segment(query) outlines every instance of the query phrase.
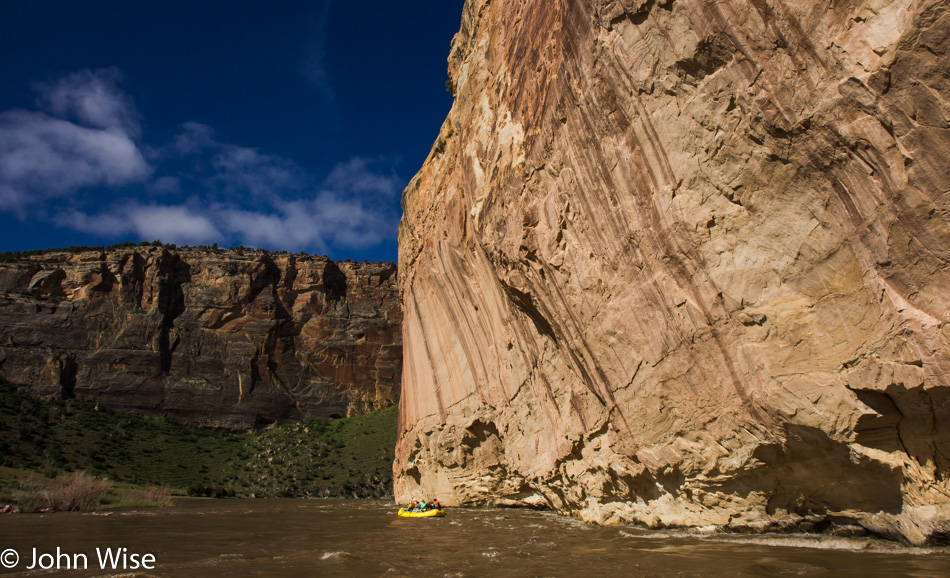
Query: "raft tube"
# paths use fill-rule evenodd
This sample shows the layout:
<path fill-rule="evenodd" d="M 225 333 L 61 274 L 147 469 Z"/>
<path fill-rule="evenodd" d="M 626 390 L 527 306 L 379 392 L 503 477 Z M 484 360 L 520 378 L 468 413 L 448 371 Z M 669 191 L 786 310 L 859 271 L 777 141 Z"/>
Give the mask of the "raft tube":
<path fill-rule="evenodd" d="M 418 518 L 433 517 L 444 517 L 446 514 L 442 508 L 423 511 L 410 511 L 405 508 L 400 508 L 398 511 L 398 517 Z"/>

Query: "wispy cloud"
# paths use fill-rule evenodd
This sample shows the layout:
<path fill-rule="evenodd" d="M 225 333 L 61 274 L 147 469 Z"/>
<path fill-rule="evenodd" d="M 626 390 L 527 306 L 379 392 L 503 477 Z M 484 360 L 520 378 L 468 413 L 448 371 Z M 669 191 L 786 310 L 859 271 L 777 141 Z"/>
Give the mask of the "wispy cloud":
<path fill-rule="evenodd" d="M 132 206 L 127 212 L 129 222 L 132 229 L 143 239 L 173 239 L 179 243 L 209 243 L 222 238 L 222 234 L 214 225 L 209 218 L 185 206 Z"/>
<path fill-rule="evenodd" d="M 315 224 L 311 214 L 305 211 L 294 210 L 295 203 L 290 203 L 281 208 L 278 212 L 269 214 L 252 212 L 238 209 L 226 209 L 217 214 L 227 230 L 249 246 L 282 247 L 292 249 L 299 249 L 311 247 L 320 252 L 327 253 L 330 249 L 323 236 L 321 228 Z"/>
<path fill-rule="evenodd" d="M 290 201 L 276 200 L 266 215 L 237 210 L 223 212 L 225 227 L 231 233 L 252 243 L 293 248 L 332 246 L 354 249 L 365 249 L 395 238 L 399 217 L 398 204 L 393 201 L 405 183 L 390 171 L 383 172 L 384 162 L 377 160 L 356 158 L 337 166 L 323 184 L 308 198 Z"/>
<path fill-rule="evenodd" d="M 372 159 L 356 157 L 336 166 L 331 172 L 324 183 L 324 188 L 341 192 L 364 195 L 368 194 L 373 195 L 377 194 L 391 197 L 399 194 L 405 184 L 392 169 L 383 174 L 381 165 L 386 161 L 382 159 Z"/>
<path fill-rule="evenodd" d="M 128 205 L 113 207 L 110 211 L 97 214 L 88 214 L 77 210 L 61 213 L 54 218 L 57 224 L 99 236 L 122 235 L 132 234 L 141 239 L 159 239 L 182 244 L 197 244 L 214 242 L 222 239 L 223 235 L 201 211 L 185 206 L 142 205 L 135 201 L 131 201 Z"/>
<path fill-rule="evenodd" d="M 184 123 L 176 136 L 160 147 L 142 144 L 139 116 L 131 98 L 119 89 L 120 75 L 113 69 L 79 72 L 58 81 L 37 86 L 41 111 L 12 110 L 0 113 L 0 210 L 51 220 L 56 225 L 107 238 L 159 239 L 180 244 L 234 243 L 278 249 L 321 251 L 367 249 L 395 239 L 399 216 L 399 194 L 405 183 L 394 170 L 396 159 L 355 157 L 337 165 L 321 181 L 288 158 L 220 140 L 210 126 L 193 122 Z M 59 196 L 55 210 L 39 209 L 43 200 Z M 99 195 L 70 195 L 83 188 L 100 191 Z"/>
<path fill-rule="evenodd" d="M 9 110 L 0 114 L 0 210 L 12 211 L 22 215 L 29 207 L 52 197 L 61 196 L 81 188 L 98 186 L 115 187 L 145 181 L 153 171 L 137 144 L 139 127 L 135 110 L 129 98 L 117 89 L 118 75 L 113 69 L 76 73 L 57 82 L 37 85 L 40 94 L 38 100 L 48 111 Z"/>
<path fill-rule="evenodd" d="M 215 178 L 225 191 L 232 194 L 248 194 L 260 197 L 269 197 L 299 189 L 307 179 L 302 170 L 292 162 L 274 155 L 264 154 L 255 149 L 230 145 L 222 145 L 211 161 L 215 170 Z"/>
<path fill-rule="evenodd" d="M 32 204 L 85 187 L 100 186 L 119 186 L 143 181 L 151 174 L 151 169 L 132 138 L 118 130 L 91 128 L 36 112 L 15 110 L 0 113 L 0 187 L 9 193 L 4 196 L 6 209 L 22 211 Z"/>
<path fill-rule="evenodd" d="M 177 194 L 181 192 L 181 181 L 180 177 L 172 176 L 161 176 L 148 183 L 146 190 L 153 196 L 161 196 Z"/>
<path fill-rule="evenodd" d="M 180 127 L 180 131 L 168 145 L 154 152 L 155 156 L 167 156 L 171 155 L 186 156 L 198 154 L 206 149 L 215 147 L 219 144 L 214 137 L 214 130 L 209 126 L 195 122 L 185 122 Z"/>
<path fill-rule="evenodd" d="M 328 100 L 333 100 L 334 93 L 326 65 L 327 56 L 326 49 L 326 42 L 328 22 L 333 6 L 333 2 L 327 1 L 314 8 L 316 10 L 311 28 L 311 32 L 304 50 L 304 59 L 301 70 L 304 77 L 308 80 L 312 87 Z"/>
<path fill-rule="evenodd" d="M 218 140 L 212 127 L 200 123 L 190 122 L 182 125 L 180 131 L 167 146 L 153 150 L 151 155 L 158 162 L 171 159 L 188 159 L 192 167 L 193 178 L 201 180 L 201 185 L 208 193 L 217 192 L 233 201 L 251 201 L 276 197 L 305 187 L 309 177 L 303 170 L 290 160 L 264 153 L 254 148 L 238 146 Z"/>
<path fill-rule="evenodd" d="M 137 139 L 140 135 L 139 115 L 132 99 L 118 88 L 123 78 L 117 68 L 78 71 L 54 82 L 36 83 L 35 88 L 39 94 L 37 102 L 41 109 L 47 110 L 59 118 L 74 119 L 82 125 L 104 129 L 114 129 Z"/>
<path fill-rule="evenodd" d="M 344 249 L 366 249 L 395 238 L 399 217 L 398 205 L 391 201 L 404 184 L 392 172 L 384 173 L 374 166 L 383 162 L 357 158 L 338 165 L 324 183 L 304 198 L 288 199 L 279 197 L 273 189 L 263 205 L 252 210 L 233 202 L 222 203 L 207 197 L 194 197 L 180 204 L 144 204 L 134 199 L 111 205 L 107 210 L 92 214 L 78 210 L 63 212 L 56 217 L 57 224 L 101 236 L 110 233 L 135 236 L 146 240 L 159 238 L 165 241 L 186 244 L 235 241 L 245 245 L 284 249 L 330 252 L 333 247 Z"/>

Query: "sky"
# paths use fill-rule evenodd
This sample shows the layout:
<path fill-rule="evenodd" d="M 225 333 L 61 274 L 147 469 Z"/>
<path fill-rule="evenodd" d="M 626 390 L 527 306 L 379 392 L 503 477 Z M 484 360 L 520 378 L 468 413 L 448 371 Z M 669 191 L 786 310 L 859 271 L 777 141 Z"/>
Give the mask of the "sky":
<path fill-rule="evenodd" d="M 128 1 L 22 0 L 0 2 L 0 234 L 0 252 L 71 246 L 159 240 L 180 245 L 244 246 L 328 255 L 336 259 L 396 260 L 400 193 L 424 161 L 453 102 L 445 87 L 450 40 L 459 27 L 463 0 L 421 0 L 417 2 L 318 0 L 132 2 Z"/>

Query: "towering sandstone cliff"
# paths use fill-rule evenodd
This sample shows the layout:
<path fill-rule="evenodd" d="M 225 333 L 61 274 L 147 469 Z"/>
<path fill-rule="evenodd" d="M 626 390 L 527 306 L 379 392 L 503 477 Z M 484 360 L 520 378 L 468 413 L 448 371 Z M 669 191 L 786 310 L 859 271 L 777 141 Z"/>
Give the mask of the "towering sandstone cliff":
<path fill-rule="evenodd" d="M 448 63 L 456 100 L 428 159 L 405 193 L 399 252 L 405 355 L 396 476 L 397 500 L 434 495 L 448 503 L 489 501 L 544 506 L 600 522 L 635 521 L 655 526 L 812 527 L 828 518 L 917 542 L 950 537 L 950 53 L 950 8 L 945 0 L 468 0 Z"/>
<path fill-rule="evenodd" d="M 35 394 L 84 398 L 124 410 L 206 424 L 238 427 L 265 424 L 281 418 L 320 418 L 360 413 L 393 403 L 398 399 L 401 365 L 401 312 L 396 291 L 396 266 L 390 263 L 337 263 L 321 257 L 253 252 L 184 250 L 170 251 L 160 248 L 138 248 L 105 252 L 49 253 L 0 264 L 0 378 L 30 386 Z"/>

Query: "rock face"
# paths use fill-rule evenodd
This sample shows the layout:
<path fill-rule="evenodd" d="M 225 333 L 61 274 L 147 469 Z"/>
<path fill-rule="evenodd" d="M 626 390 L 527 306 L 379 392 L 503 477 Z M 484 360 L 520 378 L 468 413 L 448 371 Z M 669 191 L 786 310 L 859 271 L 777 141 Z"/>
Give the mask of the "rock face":
<path fill-rule="evenodd" d="M 400 238 L 400 284 L 404 307 L 405 364 L 395 473 L 397 500 L 435 496 L 447 503 L 493 502 L 547 507 L 597 522 L 633 521 L 653 526 L 727 526 L 746 529 L 809 528 L 832 520 L 919 543 L 950 536 L 950 20 L 946 0 L 801 1 L 763 0 L 467 0 L 448 64 L 456 101 L 425 164 L 405 192 Z"/>
<path fill-rule="evenodd" d="M 0 264 L 0 376 L 13 383 L 29 384 L 36 395 L 86 398 L 119 409 L 211 425 L 242 427 L 266 424 L 282 418 L 316 418 L 360 414 L 398 401 L 401 366 L 401 313 L 396 288 L 396 266 L 391 263 L 337 263 L 322 257 L 254 252 L 147 249 L 105 252 L 49 253 Z"/>

